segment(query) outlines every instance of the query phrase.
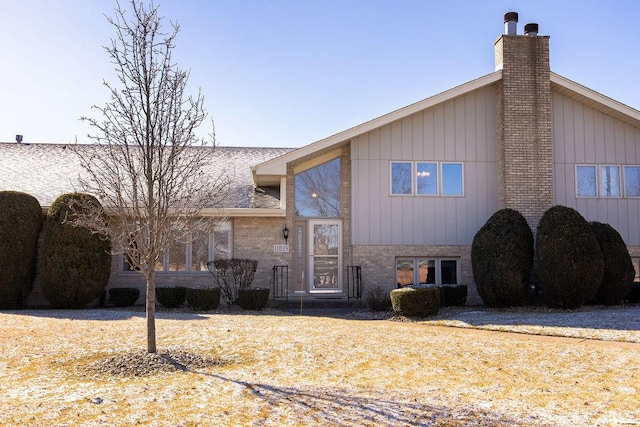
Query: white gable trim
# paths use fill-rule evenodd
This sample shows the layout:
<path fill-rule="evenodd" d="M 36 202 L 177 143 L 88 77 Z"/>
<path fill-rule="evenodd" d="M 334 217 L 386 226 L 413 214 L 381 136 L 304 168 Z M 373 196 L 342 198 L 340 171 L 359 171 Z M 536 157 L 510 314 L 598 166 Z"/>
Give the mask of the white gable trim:
<path fill-rule="evenodd" d="M 257 165 L 254 169 L 254 178 L 257 186 L 263 181 L 262 177 L 267 179 L 286 175 L 286 167 L 287 163 L 340 143 L 345 142 L 357 136 L 406 117 L 423 110 L 494 83 L 502 79 L 502 71 L 497 71 L 461 85 L 436 95 L 374 119 L 339 133 L 305 146 L 276 158 Z"/>
<path fill-rule="evenodd" d="M 555 73 L 551 72 L 550 79 L 553 90 L 591 107 L 595 109 L 634 126 L 640 127 L 640 111 L 637 110 L 568 79 Z"/>

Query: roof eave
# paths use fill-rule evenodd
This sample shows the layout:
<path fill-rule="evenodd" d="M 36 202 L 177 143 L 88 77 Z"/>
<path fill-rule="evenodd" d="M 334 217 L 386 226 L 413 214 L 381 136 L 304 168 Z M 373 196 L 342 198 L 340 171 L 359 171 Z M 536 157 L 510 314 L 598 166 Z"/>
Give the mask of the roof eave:
<path fill-rule="evenodd" d="M 640 111 L 626 105 L 593 90 L 579 84 L 567 78 L 552 72 L 550 73 L 550 81 L 552 85 L 552 89 L 577 101 L 585 104 L 595 109 L 636 127 L 640 127 Z"/>
<path fill-rule="evenodd" d="M 502 78 L 502 71 L 498 70 L 492 73 L 453 88 L 423 100 L 397 110 L 336 134 L 310 144 L 276 158 L 257 165 L 254 170 L 254 179 L 257 185 L 263 183 L 263 177 L 285 176 L 287 163 L 351 139 L 357 136 L 434 106 L 496 82 Z"/>

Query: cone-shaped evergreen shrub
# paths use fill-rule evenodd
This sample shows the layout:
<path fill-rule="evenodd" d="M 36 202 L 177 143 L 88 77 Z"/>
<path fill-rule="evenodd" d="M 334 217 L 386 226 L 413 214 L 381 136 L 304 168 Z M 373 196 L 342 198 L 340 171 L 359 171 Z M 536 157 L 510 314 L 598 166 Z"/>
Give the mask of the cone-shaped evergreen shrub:
<path fill-rule="evenodd" d="M 536 242 L 538 269 L 544 301 L 548 307 L 569 308 L 577 308 L 594 297 L 603 277 L 604 269 L 604 258 L 595 234 L 591 226 L 575 209 L 563 206 L 554 206 L 546 211 L 540 221 L 537 230 Z"/>
<path fill-rule="evenodd" d="M 533 265 L 534 251 L 534 245 L 533 234 L 526 220 L 518 211 L 511 209 L 502 209 L 494 214 L 476 234 L 473 241 L 471 254 L 474 279 L 479 294 L 486 305 L 494 307 L 520 306 L 526 303 L 528 285 Z"/>
<path fill-rule="evenodd" d="M 48 211 L 45 226 L 40 274 L 42 290 L 45 297 L 54 308 L 82 308 L 97 297 L 105 289 L 109 279 L 111 263 L 111 245 L 109 240 L 106 236 L 93 233 L 89 230 L 72 224 L 74 213 L 69 207 L 73 199 L 94 204 L 99 206 L 99 202 L 92 196 L 84 194 L 73 193 L 63 195 L 56 199 Z"/>
<path fill-rule="evenodd" d="M 632 261 L 626 246 L 620 234 L 612 227 L 608 224 L 604 224 L 599 222 L 592 222 L 591 226 L 597 238 L 604 257 L 604 272 L 602 281 L 598 289 L 595 297 L 595 301 L 606 305 L 613 305 L 621 303 L 631 289 L 634 280 L 635 272 Z"/>
<path fill-rule="evenodd" d="M 38 240 L 43 220 L 42 209 L 37 199 L 28 194 L 14 191 L 0 191 L 0 309 L 17 309 L 24 308 L 32 288 L 36 270 Z"/>

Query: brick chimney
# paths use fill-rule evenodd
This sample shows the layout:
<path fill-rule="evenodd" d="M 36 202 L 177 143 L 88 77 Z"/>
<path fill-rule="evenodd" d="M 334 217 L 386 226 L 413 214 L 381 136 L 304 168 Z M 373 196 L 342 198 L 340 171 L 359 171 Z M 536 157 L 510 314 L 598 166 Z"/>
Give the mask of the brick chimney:
<path fill-rule="evenodd" d="M 505 14 L 505 33 L 495 42 L 495 60 L 496 70 L 502 70 L 502 79 L 498 82 L 496 109 L 497 118 L 498 186 L 498 199 L 499 207 L 516 209 L 523 214 L 534 231 L 542 215 L 554 202 L 551 115 L 551 101 L 549 47 L 549 36 L 538 36 L 538 24 L 526 24 L 524 36 L 516 33 L 518 15 L 514 12 Z"/>

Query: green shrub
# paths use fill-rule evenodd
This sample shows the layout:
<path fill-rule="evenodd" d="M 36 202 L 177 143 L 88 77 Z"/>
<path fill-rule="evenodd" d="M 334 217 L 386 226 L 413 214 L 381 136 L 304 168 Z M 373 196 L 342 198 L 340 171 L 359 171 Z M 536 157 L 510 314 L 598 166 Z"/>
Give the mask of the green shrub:
<path fill-rule="evenodd" d="M 518 211 L 511 209 L 503 209 L 493 214 L 473 238 L 471 255 L 474 280 L 479 294 L 486 305 L 494 307 L 523 306 L 527 300 L 528 286 L 533 266 L 534 252 L 534 243 L 533 234 L 526 220 Z"/>
<path fill-rule="evenodd" d="M 253 288 L 251 289 L 239 289 L 238 292 L 237 304 L 245 310 L 261 310 L 267 307 L 270 290 L 269 288 Z"/>
<path fill-rule="evenodd" d="M 608 224 L 604 224 L 599 222 L 592 222 L 591 226 L 597 238 L 604 257 L 604 269 L 603 278 L 595 296 L 595 302 L 607 305 L 613 305 L 621 303 L 631 289 L 635 275 L 635 270 L 626 245 L 621 236 L 615 229 Z"/>
<path fill-rule="evenodd" d="M 423 317 L 437 315 L 440 308 L 440 298 L 441 290 L 435 287 L 404 287 L 399 289 L 395 289 L 391 291 L 390 296 L 393 310 L 401 315 L 411 317 Z"/>
<path fill-rule="evenodd" d="M 136 288 L 113 288 L 108 290 L 109 298 L 109 303 L 117 307 L 129 307 L 134 305 L 140 295 L 140 290 Z"/>
<path fill-rule="evenodd" d="M 63 195 L 56 199 L 48 211 L 45 226 L 40 274 L 41 286 L 44 295 L 53 308 L 82 308 L 101 294 L 105 289 L 109 279 L 111 264 L 111 245 L 107 236 L 94 233 L 87 229 L 73 224 L 76 214 L 71 207 L 71 203 L 90 204 L 98 208 L 100 204 L 94 197 L 86 194 L 73 193 Z"/>
<path fill-rule="evenodd" d="M 636 282 L 634 281 L 628 293 L 624 299 L 626 301 L 630 303 L 636 303 L 640 302 L 640 282 Z"/>
<path fill-rule="evenodd" d="M 174 287 L 157 287 L 155 290 L 157 300 L 160 304 L 166 308 L 176 308 L 180 306 L 185 302 L 186 296 L 186 288 L 181 286 Z"/>
<path fill-rule="evenodd" d="M 192 309 L 204 311 L 216 309 L 218 307 L 221 294 L 221 290 L 218 286 L 213 288 L 186 288 L 186 300 L 188 304 Z"/>
<path fill-rule="evenodd" d="M 42 209 L 36 198 L 25 193 L 10 191 L 0 191 L 0 309 L 20 309 L 25 308 L 27 300 L 31 292 L 36 271 L 38 239 L 42 228 L 43 218 Z"/>
<path fill-rule="evenodd" d="M 546 305 L 550 307 L 569 308 L 577 308 L 594 297 L 602 281 L 604 270 L 604 258 L 596 236 L 588 222 L 574 209 L 562 206 L 554 206 L 545 212 L 539 223 L 537 230 L 537 250 L 538 272 L 541 283 L 542 293 Z"/>
<path fill-rule="evenodd" d="M 391 305 L 391 301 L 389 296 L 389 292 L 380 286 L 376 286 L 369 291 L 366 295 L 366 301 L 367 305 L 371 311 L 383 311 L 388 310 Z"/>
<path fill-rule="evenodd" d="M 442 285 L 444 300 L 441 306 L 464 306 L 466 303 L 468 289 L 467 285 L 459 284 L 453 285 Z"/>

